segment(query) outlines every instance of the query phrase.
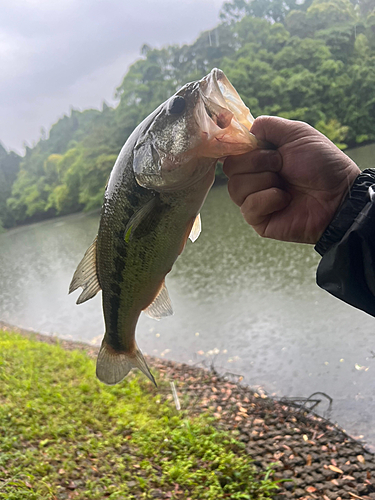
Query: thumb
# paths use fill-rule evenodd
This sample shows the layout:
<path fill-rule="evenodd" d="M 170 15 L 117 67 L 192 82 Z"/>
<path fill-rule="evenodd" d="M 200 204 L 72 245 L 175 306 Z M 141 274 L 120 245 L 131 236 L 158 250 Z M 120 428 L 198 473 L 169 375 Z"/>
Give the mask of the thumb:
<path fill-rule="evenodd" d="M 272 116 L 260 116 L 255 119 L 251 128 L 251 133 L 255 135 L 257 139 L 271 143 L 278 148 L 288 143 L 307 136 L 311 136 L 313 134 L 319 134 L 314 128 L 304 122 L 289 120 L 284 118 Z"/>

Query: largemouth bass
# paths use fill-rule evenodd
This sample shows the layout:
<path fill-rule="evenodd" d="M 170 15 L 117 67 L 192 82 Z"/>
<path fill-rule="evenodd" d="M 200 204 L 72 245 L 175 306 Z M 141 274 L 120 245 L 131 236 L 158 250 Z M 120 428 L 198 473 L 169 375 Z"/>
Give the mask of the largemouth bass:
<path fill-rule="evenodd" d="M 132 368 L 139 368 L 154 384 L 155 381 L 135 340 L 136 325 L 141 312 L 158 319 L 172 314 L 172 307 L 165 283 L 165 277 L 184 248 L 188 237 L 194 242 L 199 235 L 201 227 L 199 212 L 214 180 L 216 164 L 219 158 L 244 153 L 261 146 L 249 131 L 254 119 L 234 88 L 221 70 L 213 69 L 210 74 L 199 81 L 188 83 L 146 118 L 134 131 L 124 145 L 112 170 L 105 192 L 98 234 L 75 271 L 68 293 L 82 286 L 83 290 L 77 301 L 77 305 L 93 297 L 101 288 L 105 326 L 105 333 L 97 361 L 96 375 L 102 382 L 111 385 L 121 382 Z"/>

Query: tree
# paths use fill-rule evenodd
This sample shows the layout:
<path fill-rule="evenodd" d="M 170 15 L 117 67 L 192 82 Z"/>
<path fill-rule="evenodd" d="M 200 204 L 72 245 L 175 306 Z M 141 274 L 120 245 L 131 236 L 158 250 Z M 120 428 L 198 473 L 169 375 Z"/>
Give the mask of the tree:
<path fill-rule="evenodd" d="M 351 2 L 359 13 L 362 18 L 366 18 L 369 14 L 375 10 L 374 0 L 351 0 Z"/>
<path fill-rule="evenodd" d="M 14 218 L 7 206 L 6 200 L 10 196 L 13 184 L 19 171 L 19 166 L 21 158 L 20 156 L 13 152 L 7 152 L 0 142 L 0 231 L 2 227 L 8 228 L 14 225 Z"/>
<path fill-rule="evenodd" d="M 297 0 L 233 0 L 230 2 L 225 2 L 222 9 L 220 16 L 223 21 L 228 23 L 235 22 L 246 16 L 251 16 L 266 19 L 273 22 L 283 22 L 288 13 L 292 10 L 306 10 L 311 4 L 312 0 L 306 0 L 301 2 Z"/>
<path fill-rule="evenodd" d="M 224 70 L 254 115 L 269 114 L 306 121 L 321 130 L 341 146 L 358 144 L 375 139 L 375 13 L 373 0 L 233 0 L 224 4 L 222 12 L 223 22 L 214 28 L 201 34 L 194 43 L 180 46 L 173 45 L 158 49 L 143 45 L 140 58 L 130 67 L 117 91 L 118 105 L 114 108 L 103 103 L 102 110 L 87 110 L 82 112 L 73 109 L 54 124 L 48 134 L 43 132 L 38 143 L 32 147 L 25 145 L 25 156 L 21 158 L 0 148 L 0 218 L 7 227 L 15 223 L 23 223 L 82 210 L 88 210 L 101 206 L 105 184 L 116 157 L 126 140 L 140 121 L 174 93 L 184 83 L 199 79 L 216 66 Z"/>
<path fill-rule="evenodd" d="M 314 0 L 310 7 L 307 9 L 306 18 L 308 25 L 315 31 L 325 29 L 329 29 L 335 26 L 344 24 L 353 23 L 357 20 L 357 17 L 353 6 L 349 0 Z"/>

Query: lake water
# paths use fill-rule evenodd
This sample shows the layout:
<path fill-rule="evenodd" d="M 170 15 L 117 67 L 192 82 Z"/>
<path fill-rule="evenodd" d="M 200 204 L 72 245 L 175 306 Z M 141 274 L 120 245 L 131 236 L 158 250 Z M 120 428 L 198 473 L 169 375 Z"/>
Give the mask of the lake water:
<path fill-rule="evenodd" d="M 315 274 L 319 258 L 311 246 L 284 243 L 262 239 L 242 220 L 238 208 L 230 202 L 225 185 L 212 190 L 202 211 L 202 233 L 194 245 L 190 242 L 166 279 L 175 312 L 174 316 L 157 322 L 142 315 L 137 332 L 138 344 L 145 353 L 188 363 L 213 363 L 218 370 L 243 375 L 246 383 L 277 396 L 308 396 L 317 391 L 325 392 L 333 398 L 331 417 L 354 436 L 362 436 L 369 443 L 375 446 L 375 319 L 337 300 L 315 286 Z M 76 266 L 96 234 L 99 214 L 80 214 L 12 230 L 0 236 L 0 319 L 19 326 L 66 338 L 99 344 L 104 330 L 100 295 L 80 306 L 74 305 L 78 294 L 67 295 L 68 286 Z M 364 168 L 373 165 L 375 145 L 348 152 Z M 325 413 L 326 404 L 322 402 L 320 412 Z"/>

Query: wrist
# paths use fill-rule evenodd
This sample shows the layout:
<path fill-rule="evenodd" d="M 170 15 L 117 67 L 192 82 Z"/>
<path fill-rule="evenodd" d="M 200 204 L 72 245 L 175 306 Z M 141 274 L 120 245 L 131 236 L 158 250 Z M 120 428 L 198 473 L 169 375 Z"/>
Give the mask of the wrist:
<path fill-rule="evenodd" d="M 366 169 L 357 176 L 349 192 L 330 223 L 325 230 L 319 240 L 314 247 L 317 252 L 322 256 L 336 243 L 341 240 L 356 218 L 361 212 L 365 205 L 370 201 L 369 188 L 375 187 L 375 169 Z"/>

